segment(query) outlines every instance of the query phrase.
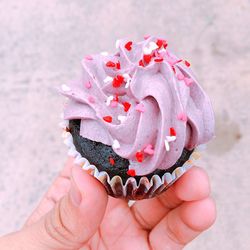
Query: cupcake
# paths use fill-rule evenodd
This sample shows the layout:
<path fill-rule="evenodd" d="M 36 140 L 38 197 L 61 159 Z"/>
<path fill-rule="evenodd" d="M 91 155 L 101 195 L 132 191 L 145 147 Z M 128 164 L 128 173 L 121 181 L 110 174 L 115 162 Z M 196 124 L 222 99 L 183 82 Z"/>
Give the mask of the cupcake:
<path fill-rule="evenodd" d="M 204 92 L 191 71 L 189 62 L 176 56 L 168 50 L 168 44 L 166 40 L 154 37 L 148 37 L 138 43 L 127 40 L 117 40 L 116 45 L 117 50 L 113 55 L 105 52 L 96 55 L 86 56 L 82 61 L 82 73 L 80 77 L 66 85 L 62 85 L 61 92 L 67 99 L 63 115 L 63 121 L 65 142 L 69 148 L 69 154 L 75 157 L 75 162 L 99 180 L 105 187 L 110 196 L 134 200 L 150 198 L 163 192 L 193 165 L 193 161 L 199 157 L 198 149 L 213 137 L 214 129 L 214 116 L 209 98 Z"/>

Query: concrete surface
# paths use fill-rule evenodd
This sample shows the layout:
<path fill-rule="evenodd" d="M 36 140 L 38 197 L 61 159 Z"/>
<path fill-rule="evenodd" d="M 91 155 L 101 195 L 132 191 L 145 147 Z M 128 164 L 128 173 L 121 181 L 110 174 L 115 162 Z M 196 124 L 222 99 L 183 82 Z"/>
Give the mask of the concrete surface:
<path fill-rule="evenodd" d="M 212 191 L 218 207 L 218 219 L 213 227 L 189 245 L 186 249 L 250 249 L 249 229 L 250 225 L 250 203 L 249 164 L 250 119 L 249 115 L 250 101 L 250 0 L 176 0 L 124 1 L 74 0 L 70 1 L 62 0 L 41 1 L 35 0 L 0 0 L 0 113 L 1 117 L 0 130 L 0 153 L 1 157 L 0 170 L 0 234 L 7 233 L 20 227 L 63 165 L 66 155 L 66 149 L 61 140 L 60 130 L 57 125 L 62 107 L 62 98 L 54 91 L 54 87 L 70 80 L 79 72 L 81 58 L 86 54 L 107 50 L 112 52 L 116 38 L 128 37 L 134 40 L 140 40 L 144 34 L 160 34 L 168 39 L 172 49 L 185 58 L 189 58 L 202 84 L 211 97 L 215 109 L 217 124 L 217 137 L 209 146 L 200 164 L 206 168 L 211 178 Z"/>

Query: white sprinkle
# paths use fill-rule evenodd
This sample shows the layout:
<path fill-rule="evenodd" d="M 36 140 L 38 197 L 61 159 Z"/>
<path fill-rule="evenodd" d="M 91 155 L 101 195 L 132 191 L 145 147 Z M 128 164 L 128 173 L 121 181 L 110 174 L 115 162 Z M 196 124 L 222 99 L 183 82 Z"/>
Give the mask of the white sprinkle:
<path fill-rule="evenodd" d="M 109 76 L 107 76 L 104 80 L 105 83 L 109 82 L 113 80 L 113 78 Z"/>
<path fill-rule="evenodd" d="M 149 55 L 147 54 L 151 54 L 152 51 L 150 49 L 146 47 L 144 47 L 143 50 L 144 54 Z"/>
<path fill-rule="evenodd" d="M 165 139 L 165 147 L 166 151 L 169 151 L 170 150 L 169 141 L 168 143 L 167 139 Z"/>
<path fill-rule="evenodd" d="M 107 96 L 106 104 L 108 107 L 113 99 L 113 96 L 112 95 L 108 97 Z"/>
<path fill-rule="evenodd" d="M 120 144 L 118 140 L 115 139 L 113 142 L 112 148 L 113 147 L 115 149 L 119 149 L 120 148 Z"/>
<path fill-rule="evenodd" d="M 61 87 L 63 91 L 67 92 L 71 90 L 71 88 L 65 84 L 64 83 Z"/>
<path fill-rule="evenodd" d="M 118 115 L 118 119 L 121 123 L 125 121 L 126 120 L 126 116 L 120 115 Z"/>
<path fill-rule="evenodd" d="M 154 42 L 150 42 L 149 45 L 149 47 L 152 51 L 158 48 L 158 45 Z"/>
<path fill-rule="evenodd" d="M 118 40 L 120 39 L 116 40 L 115 46 L 117 50 L 118 49 L 120 44 L 120 40 Z"/>
<path fill-rule="evenodd" d="M 126 80 L 125 88 L 128 88 L 132 79 L 131 78 L 129 74 L 125 73 L 124 75 L 123 73 L 123 76 Z"/>
<path fill-rule="evenodd" d="M 172 142 L 176 140 L 176 136 L 166 136 L 166 138 L 168 142 Z"/>
<path fill-rule="evenodd" d="M 144 54 L 151 54 L 153 50 L 157 49 L 158 47 L 158 45 L 154 42 L 150 42 L 149 45 L 149 47 L 144 47 L 143 50 Z"/>
<path fill-rule="evenodd" d="M 104 51 L 100 53 L 101 55 L 106 56 L 108 55 L 108 52 Z"/>

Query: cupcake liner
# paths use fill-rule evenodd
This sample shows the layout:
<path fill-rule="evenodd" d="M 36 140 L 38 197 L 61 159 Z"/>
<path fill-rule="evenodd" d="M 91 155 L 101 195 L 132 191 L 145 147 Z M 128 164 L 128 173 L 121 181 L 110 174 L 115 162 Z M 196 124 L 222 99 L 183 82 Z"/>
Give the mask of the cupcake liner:
<path fill-rule="evenodd" d="M 161 177 L 157 175 L 153 175 L 150 180 L 144 176 L 141 177 L 138 184 L 134 177 L 129 177 L 125 183 L 123 183 L 122 178 L 118 175 L 111 178 L 110 177 L 107 172 L 98 170 L 97 167 L 92 164 L 90 164 L 88 160 L 80 155 L 80 154 L 76 149 L 73 142 L 73 138 L 70 132 L 67 130 L 69 121 L 65 120 L 59 124 L 64 130 L 62 135 L 64 139 L 64 142 L 68 148 L 68 154 L 74 158 L 74 162 L 96 178 L 104 185 L 106 189 L 108 194 L 116 198 L 124 198 L 130 200 L 137 200 L 151 198 L 164 192 L 189 169 L 193 166 L 193 162 L 200 157 L 200 151 L 204 150 L 204 145 L 201 145 L 196 148 L 190 157 L 188 161 L 185 162 L 183 166 L 177 168 L 171 173 L 167 172 Z"/>

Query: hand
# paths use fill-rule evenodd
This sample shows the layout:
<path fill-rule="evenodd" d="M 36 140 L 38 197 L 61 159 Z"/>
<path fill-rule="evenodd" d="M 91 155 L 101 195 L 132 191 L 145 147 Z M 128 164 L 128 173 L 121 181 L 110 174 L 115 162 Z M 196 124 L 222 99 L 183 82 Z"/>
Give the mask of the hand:
<path fill-rule="evenodd" d="M 78 167 L 73 166 L 72 159 L 67 163 L 65 168 L 46 194 L 38 207 L 31 216 L 21 231 L 0 238 L 0 249 L 50 250 L 58 249 L 62 250 L 71 249 L 97 249 L 126 250 L 130 249 L 137 250 L 143 250 L 152 249 L 156 250 L 169 249 L 181 249 L 201 233 L 213 224 L 216 214 L 214 201 L 209 197 L 210 191 L 208 177 L 202 168 L 194 167 L 186 173 L 164 193 L 158 197 L 151 199 L 138 201 L 130 208 L 125 200 L 108 197 L 104 188 L 101 183 Z"/>

